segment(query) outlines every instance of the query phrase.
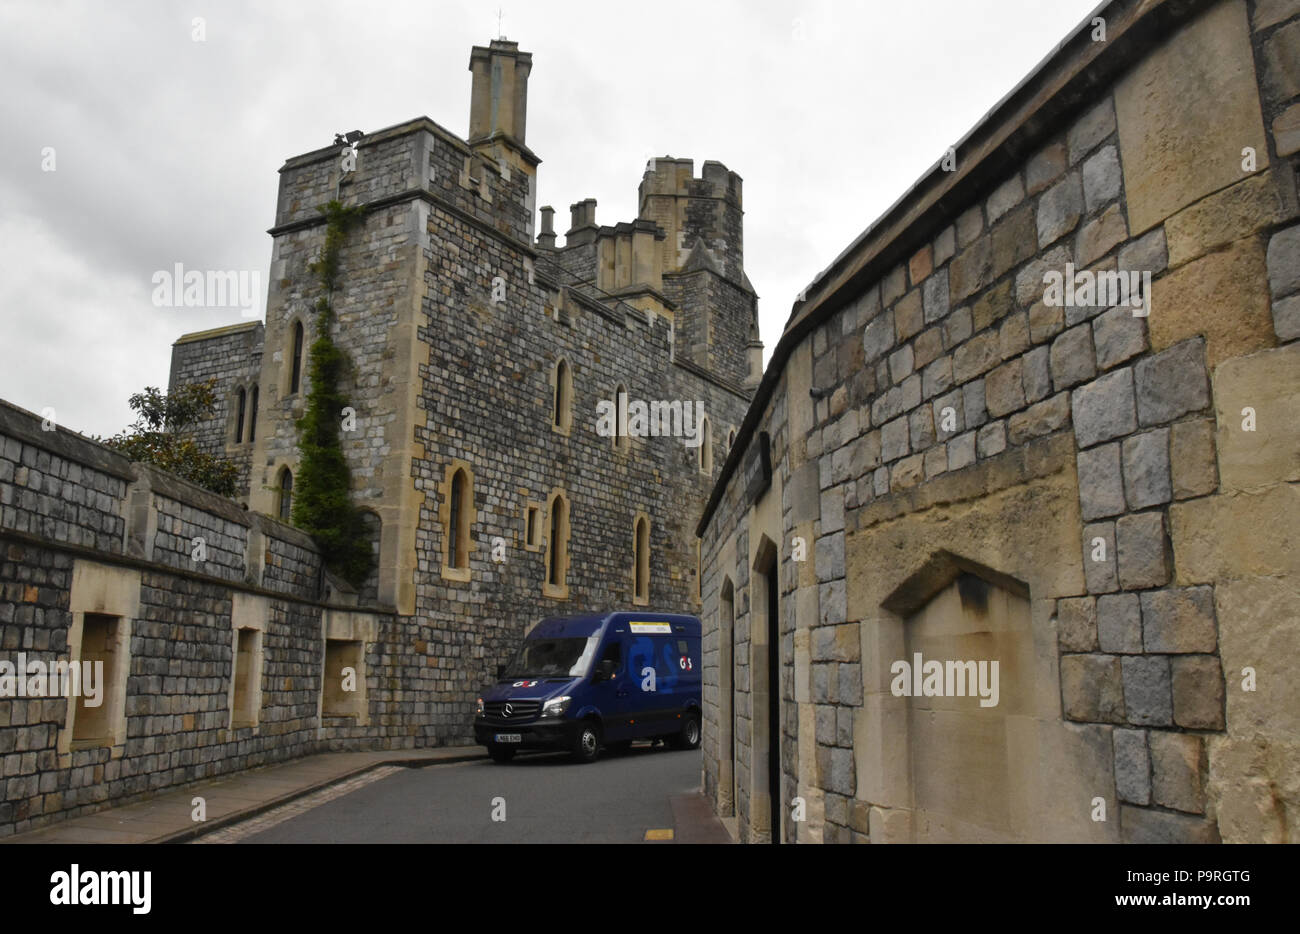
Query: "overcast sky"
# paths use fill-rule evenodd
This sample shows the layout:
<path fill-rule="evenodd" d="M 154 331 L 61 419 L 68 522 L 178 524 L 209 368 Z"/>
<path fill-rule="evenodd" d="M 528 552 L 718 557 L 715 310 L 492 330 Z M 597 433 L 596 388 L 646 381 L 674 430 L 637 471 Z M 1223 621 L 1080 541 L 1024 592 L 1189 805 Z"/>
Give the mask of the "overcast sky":
<path fill-rule="evenodd" d="M 153 307 L 151 275 L 174 267 L 259 271 L 258 315 L 263 317 L 279 166 L 290 156 L 328 145 L 339 130 L 373 131 L 424 114 L 463 138 L 468 126 L 470 48 L 498 36 L 498 6 L 505 36 L 533 54 L 526 142 L 540 157 L 538 203 L 554 205 L 561 235 L 573 201 L 596 197 L 599 224 L 635 218 L 637 186 L 648 158 L 659 155 L 721 161 L 744 178 L 746 272 L 760 296 L 762 337 L 769 355 L 798 292 L 1091 12 L 1097 0 L 752 0 L 675 2 L 380 2 L 64 2 L 7 0 L 0 8 L 0 334 L 0 397 L 30 410 L 54 409 L 59 423 L 86 433 L 113 434 L 132 420 L 126 397 L 148 384 L 166 388 L 171 344 L 180 334 L 239 322 L 240 311 Z M 194 17 L 204 18 L 205 41 L 194 41 Z M 47 147 L 54 151 L 54 172 L 41 168 Z"/>

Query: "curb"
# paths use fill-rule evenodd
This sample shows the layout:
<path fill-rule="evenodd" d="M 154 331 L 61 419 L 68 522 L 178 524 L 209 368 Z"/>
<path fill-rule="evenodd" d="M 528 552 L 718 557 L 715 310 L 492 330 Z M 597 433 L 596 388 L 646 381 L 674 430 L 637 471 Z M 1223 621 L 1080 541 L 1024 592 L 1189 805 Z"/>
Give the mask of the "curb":
<path fill-rule="evenodd" d="M 140 845 L 174 844 L 183 843 L 211 832 L 236 824 L 303 797 L 366 773 L 382 766 L 423 767 L 480 759 L 486 757 L 482 751 L 471 753 L 424 758 L 384 759 L 367 764 L 325 780 L 300 788 L 276 798 L 192 827 L 166 834 L 145 841 Z M 470 750 L 479 747 L 465 747 Z"/>

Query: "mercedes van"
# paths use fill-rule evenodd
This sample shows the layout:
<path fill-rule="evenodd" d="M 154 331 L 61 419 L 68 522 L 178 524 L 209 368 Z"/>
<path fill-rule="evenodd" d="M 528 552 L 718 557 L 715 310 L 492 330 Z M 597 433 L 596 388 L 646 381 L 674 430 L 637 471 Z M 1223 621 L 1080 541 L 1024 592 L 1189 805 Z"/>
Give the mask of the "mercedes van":
<path fill-rule="evenodd" d="M 701 734 L 701 620 L 689 615 L 621 611 L 604 614 L 542 619 L 527 635 L 511 661 L 500 669 L 497 681 L 478 700 L 474 726 L 476 739 L 497 762 L 508 762 L 519 749 L 567 749 L 581 762 L 592 762 L 603 749 L 625 749 L 634 739 L 663 738 L 678 749 L 698 748 Z"/>

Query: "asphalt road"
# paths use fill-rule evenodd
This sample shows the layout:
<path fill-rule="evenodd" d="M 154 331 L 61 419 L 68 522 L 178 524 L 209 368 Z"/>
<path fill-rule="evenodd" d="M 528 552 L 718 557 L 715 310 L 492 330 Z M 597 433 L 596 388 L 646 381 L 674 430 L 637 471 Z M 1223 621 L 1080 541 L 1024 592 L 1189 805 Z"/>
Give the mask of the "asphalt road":
<path fill-rule="evenodd" d="M 648 830 L 674 827 L 669 796 L 699 791 L 702 753 L 636 746 L 622 755 L 603 754 L 595 763 L 581 765 L 560 754 L 519 755 L 509 764 L 496 764 L 487 759 L 429 767 L 404 769 L 241 840 L 249 843 L 640 843 Z"/>

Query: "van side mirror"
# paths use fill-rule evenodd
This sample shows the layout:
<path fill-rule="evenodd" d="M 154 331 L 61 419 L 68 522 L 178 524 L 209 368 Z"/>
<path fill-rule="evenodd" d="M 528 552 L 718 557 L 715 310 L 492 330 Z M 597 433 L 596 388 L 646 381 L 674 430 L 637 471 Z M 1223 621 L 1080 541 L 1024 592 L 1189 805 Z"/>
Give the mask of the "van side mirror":
<path fill-rule="evenodd" d="M 599 662 L 596 669 L 596 676 L 594 680 L 597 683 L 606 680 L 611 680 L 614 676 L 616 668 L 615 663 L 612 659 L 604 659 Z"/>

